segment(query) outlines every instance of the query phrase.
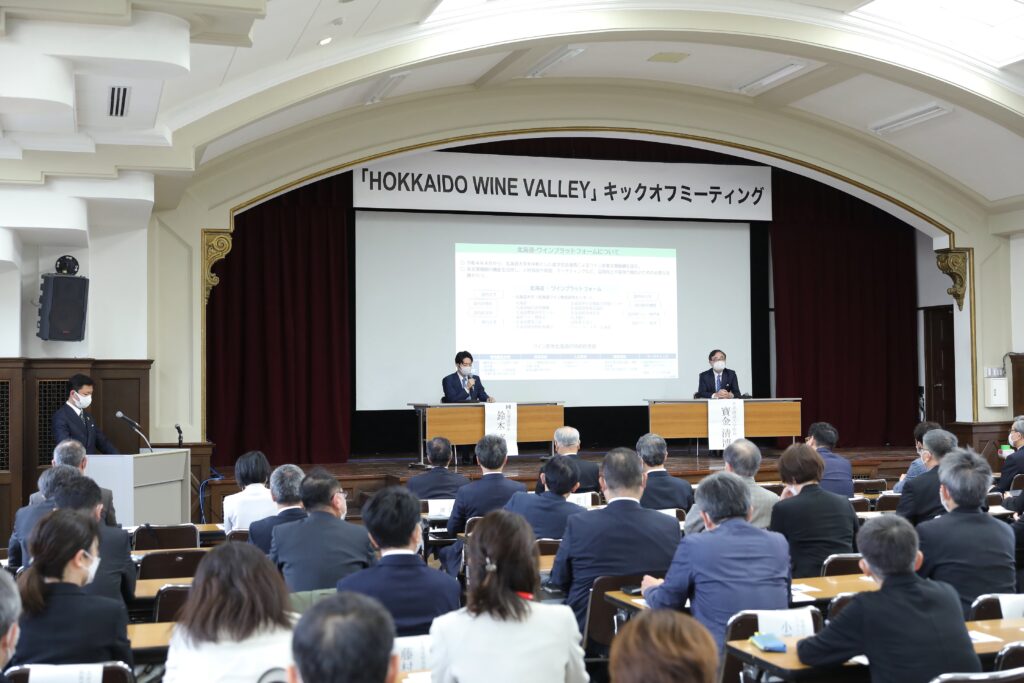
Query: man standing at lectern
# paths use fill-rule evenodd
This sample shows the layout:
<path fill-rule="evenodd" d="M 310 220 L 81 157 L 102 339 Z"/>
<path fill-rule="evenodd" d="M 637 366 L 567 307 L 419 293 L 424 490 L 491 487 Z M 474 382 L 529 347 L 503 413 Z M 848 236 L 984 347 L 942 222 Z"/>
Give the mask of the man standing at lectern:
<path fill-rule="evenodd" d="M 52 418 L 52 427 L 54 442 L 58 443 L 70 439 L 80 442 L 85 448 L 87 454 L 119 454 L 118 450 L 96 425 L 93 419 L 85 410 L 91 404 L 94 388 L 92 378 L 82 374 L 75 374 L 68 380 L 67 387 L 68 397 L 66 403 L 58 409 Z"/>
<path fill-rule="evenodd" d="M 487 394 L 479 377 L 473 373 L 473 356 L 467 351 L 460 351 L 455 355 L 456 372 L 444 377 L 442 381 L 443 394 L 442 403 L 454 403 L 480 401 L 494 402 L 494 399 Z"/>
<path fill-rule="evenodd" d="M 699 385 L 697 393 L 697 398 L 712 399 L 726 399 L 739 398 L 741 394 L 736 373 L 726 367 L 726 353 L 716 348 L 709 355 L 709 363 L 712 368 L 699 374 Z"/>

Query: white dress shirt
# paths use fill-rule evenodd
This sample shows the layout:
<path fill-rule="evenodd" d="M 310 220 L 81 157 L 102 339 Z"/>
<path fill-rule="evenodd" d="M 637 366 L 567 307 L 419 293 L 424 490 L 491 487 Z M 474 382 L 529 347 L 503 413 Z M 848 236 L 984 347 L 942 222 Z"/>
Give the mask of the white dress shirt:
<path fill-rule="evenodd" d="M 252 522 L 277 514 L 278 510 L 276 503 L 272 499 L 270 490 L 262 484 L 249 484 L 241 492 L 227 496 L 223 499 L 224 527 L 225 534 L 229 534 L 233 529 L 247 529 Z"/>
<path fill-rule="evenodd" d="M 256 634 L 243 641 L 233 641 L 224 638 L 219 643 L 192 643 L 183 633 L 179 627 L 175 627 L 170 640 L 164 678 L 165 683 L 193 683 L 200 681 L 211 683 L 251 683 L 258 680 L 269 670 L 278 668 L 286 670 L 293 661 L 291 646 L 293 630 L 280 628 Z"/>

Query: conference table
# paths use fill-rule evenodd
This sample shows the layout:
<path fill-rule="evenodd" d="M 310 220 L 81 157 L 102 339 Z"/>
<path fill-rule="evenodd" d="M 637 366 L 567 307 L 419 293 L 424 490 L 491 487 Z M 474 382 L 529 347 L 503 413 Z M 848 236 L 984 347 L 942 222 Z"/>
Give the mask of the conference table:
<path fill-rule="evenodd" d="M 648 404 L 649 430 L 666 438 L 688 438 L 695 439 L 708 438 L 708 399 L 646 399 Z M 744 399 L 744 437 L 796 437 L 802 435 L 801 416 L 801 398 L 772 398 L 768 399 Z"/>
<path fill-rule="evenodd" d="M 177 577 L 175 578 L 151 579 L 137 580 L 135 588 L 135 600 L 154 600 L 160 588 L 166 585 L 191 585 L 194 577 Z"/>

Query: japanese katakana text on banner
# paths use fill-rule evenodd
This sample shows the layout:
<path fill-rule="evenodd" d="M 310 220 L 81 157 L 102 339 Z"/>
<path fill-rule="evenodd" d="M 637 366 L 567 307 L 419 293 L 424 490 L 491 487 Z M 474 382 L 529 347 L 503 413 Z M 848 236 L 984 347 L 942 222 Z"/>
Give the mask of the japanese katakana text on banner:
<path fill-rule="evenodd" d="M 721 450 L 738 439 L 744 438 L 744 401 L 739 399 L 717 399 L 708 401 L 708 422 L 709 450 Z"/>
<path fill-rule="evenodd" d="M 762 166 L 634 162 L 427 152 L 354 169 L 354 206 L 363 208 L 652 217 L 756 221 L 772 219 L 771 168 Z"/>
<path fill-rule="evenodd" d="M 517 403 L 485 403 L 485 434 L 493 434 L 501 436 L 507 441 L 508 455 L 519 455 L 517 442 L 518 430 Z"/>

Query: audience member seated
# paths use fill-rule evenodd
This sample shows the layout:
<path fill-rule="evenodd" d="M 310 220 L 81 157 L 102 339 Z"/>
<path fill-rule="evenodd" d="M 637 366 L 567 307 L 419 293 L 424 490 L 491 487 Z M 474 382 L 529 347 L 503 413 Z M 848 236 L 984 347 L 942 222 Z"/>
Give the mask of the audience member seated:
<path fill-rule="evenodd" d="M 475 453 L 482 475 L 480 479 L 460 488 L 457 492 L 452 512 L 447 525 L 448 533 L 455 534 L 464 532 L 468 520 L 473 517 L 481 517 L 493 510 L 502 508 L 516 492 L 525 491 L 526 487 L 521 483 L 505 478 L 502 471 L 507 462 L 507 445 L 503 437 L 496 435 L 485 435 L 476 444 Z M 442 565 L 449 574 L 456 575 L 460 572 L 463 547 L 463 542 L 459 541 L 440 550 L 440 558 Z"/>
<path fill-rule="evenodd" d="M 578 489 L 578 472 L 576 462 L 569 458 L 552 457 L 543 465 L 540 476 L 545 489 L 541 494 L 533 494 L 523 491 L 514 494 L 505 506 L 507 510 L 520 514 L 527 520 L 537 538 L 562 539 L 568 518 L 573 515 L 586 512 L 586 508 L 567 501 L 568 495 Z"/>
<path fill-rule="evenodd" d="M 707 533 L 685 536 L 679 544 L 664 580 L 645 575 L 642 584 L 644 597 L 651 608 L 667 608 L 682 610 L 689 599 L 691 613 L 713 636 L 719 649 L 723 650 L 727 622 L 737 612 L 750 609 L 787 609 L 790 597 L 790 574 L 789 551 L 786 539 L 780 534 L 759 529 L 749 523 L 750 501 L 747 485 L 737 475 L 720 471 L 703 479 L 696 492 Z"/>
<path fill-rule="evenodd" d="M 285 464 L 276 468 L 270 476 L 270 490 L 272 498 L 277 507 L 277 513 L 259 520 L 253 521 L 249 526 L 248 542 L 256 546 L 266 554 L 270 554 L 273 529 L 279 525 L 304 519 L 308 516 L 302 506 L 301 484 L 305 474 L 302 469 L 293 464 Z"/>
<path fill-rule="evenodd" d="M 641 507 L 644 479 L 641 460 L 633 450 L 621 446 L 608 452 L 602 461 L 600 482 L 607 504 L 605 508 L 570 517 L 552 569 L 549 584 L 567 592 L 567 603 L 574 610 L 581 632 L 584 626 L 592 586 L 595 579 L 602 576 L 620 576 L 650 574 L 665 574 L 681 537 L 678 522 L 674 517 Z"/>
<path fill-rule="evenodd" d="M 376 565 L 345 577 L 336 584 L 339 592 L 349 591 L 366 594 L 380 601 L 391 613 L 399 637 L 427 634 L 435 617 L 459 608 L 461 589 L 457 580 L 443 572 L 428 567 L 418 552 L 423 543 L 420 502 L 416 496 L 403 487 L 389 487 L 377 492 L 362 508 L 362 518 L 371 540 L 381 553 L 381 558 Z"/>
<path fill-rule="evenodd" d="M 938 467 L 944 455 L 957 447 L 957 438 L 951 433 L 941 429 L 932 429 L 923 436 L 923 449 L 920 456 L 927 470 L 905 484 L 895 513 L 907 518 L 914 525 L 933 518 L 946 512 L 939 497 L 939 483 Z"/>
<path fill-rule="evenodd" d="M 578 453 L 581 444 L 579 431 L 569 426 L 563 426 L 555 430 L 553 437 L 553 444 L 555 455 L 572 459 L 576 463 L 579 474 L 579 487 L 578 492 L 585 493 L 600 492 L 599 475 L 599 464 L 583 459 Z M 539 477 L 534 491 L 541 494 L 544 490 L 544 486 Z"/>
<path fill-rule="evenodd" d="M 137 569 L 131 555 L 131 539 L 128 533 L 120 528 L 111 527 L 102 523 L 101 488 L 88 476 L 77 476 L 56 486 L 53 491 L 53 499 L 58 509 L 73 510 L 96 520 L 99 524 L 99 567 L 92 581 L 83 588 L 89 594 L 102 596 L 122 601 L 127 605 L 134 600 Z"/>
<path fill-rule="evenodd" d="M 37 522 L 56 508 L 56 504 L 53 498 L 53 491 L 64 482 L 81 476 L 79 469 L 66 465 L 55 465 L 43 472 L 38 478 L 37 485 L 43 495 L 39 502 L 20 508 L 16 511 L 12 533 L 8 546 L 8 567 L 18 567 L 28 565 L 32 559 L 29 553 L 29 538 Z"/>
<path fill-rule="evenodd" d="M 948 514 L 920 523 L 917 528 L 924 561 L 919 572 L 920 576 L 951 584 L 959 593 L 965 617 L 969 615 L 971 605 L 978 596 L 987 593 L 1015 593 L 1016 585 L 1014 531 L 1004 522 L 994 518 L 982 510 L 992 479 L 991 469 L 986 461 L 975 453 L 960 449 L 955 449 L 944 456 L 938 468 L 941 499 Z"/>
<path fill-rule="evenodd" d="M 918 456 L 909 466 L 907 472 L 901 475 L 899 481 L 894 485 L 892 490 L 896 493 L 901 493 L 904 487 L 908 481 L 927 471 L 922 455 L 924 451 L 923 438 L 924 434 L 934 429 L 942 429 L 938 423 L 927 421 L 918 424 L 914 430 L 915 449 Z"/>
<path fill-rule="evenodd" d="M 303 504 L 308 514 L 307 518 L 277 526 L 273 529 L 270 558 L 282 571 L 289 590 L 295 592 L 334 588 L 341 578 L 372 565 L 375 561 L 375 553 L 365 528 L 343 521 L 347 510 L 344 493 L 335 477 L 322 468 L 314 468 L 303 478 L 300 489 Z"/>
<path fill-rule="evenodd" d="M 831 554 L 854 552 L 854 539 L 858 526 L 858 520 L 848 498 L 823 490 L 819 484 L 825 464 L 815 448 L 807 444 L 793 444 L 784 451 L 778 462 L 779 474 L 786 487 L 780 500 L 773 508 L 769 529 L 784 534 L 789 544 L 793 578 L 819 577 L 824 560 Z"/>
<path fill-rule="evenodd" d="M 210 550 L 200 562 L 187 600 L 179 615 L 170 640 L 166 664 L 165 683 L 205 681 L 212 682 L 235 681 L 257 681 L 269 671 L 288 667 L 291 663 L 292 627 L 297 616 L 291 613 L 288 591 L 280 575 L 266 556 L 256 548 L 246 543 L 224 543 Z"/>
<path fill-rule="evenodd" d="M 670 610 L 645 610 L 627 622 L 612 642 L 609 668 L 611 679 L 616 683 L 714 683 L 718 662 L 714 641 L 706 629 L 690 616 Z"/>
<path fill-rule="evenodd" d="M 14 580 L 8 572 L 0 571 L 0 671 L 5 668 L 13 655 L 20 635 L 19 620 L 21 613 L 21 598 Z M 6 683 L 8 679 L 0 672 L 0 683 Z"/>
<path fill-rule="evenodd" d="M 427 443 L 427 456 L 431 468 L 425 472 L 409 479 L 405 486 L 421 500 L 440 499 L 454 499 L 459 488 L 470 482 L 465 476 L 448 469 L 452 458 L 452 446 L 448 439 L 441 437 L 436 437 Z"/>
<path fill-rule="evenodd" d="M 242 491 L 223 498 L 224 528 L 225 535 L 236 529 L 247 530 L 252 522 L 276 515 L 277 508 L 270 491 L 266 486 L 270 475 L 270 465 L 265 455 L 260 451 L 250 451 L 239 457 L 235 463 L 234 473 L 235 479 Z"/>
<path fill-rule="evenodd" d="M 20 636 L 10 666 L 29 664 L 80 664 L 121 661 L 131 666 L 133 662 L 131 648 L 127 636 L 128 613 L 122 601 L 86 593 L 83 589 L 95 576 L 99 567 L 99 526 L 96 520 L 71 510 L 57 510 L 40 520 L 30 538 L 32 564 L 18 577 L 23 611 L 20 621 Z"/>
<path fill-rule="evenodd" d="M 727 446 L 723 452 L 724 470 L 736 474 L 744 481 L 750 497 L 751 513 L 750 524 L 758 528 L 767 529 L 770 523 L 772 509 L 779 500 L 779 496 L 756 483 L 755 478 L 761 464 L 762 456 L 756 444 L 746 439 L 739 439 Z M 699 500 L 694 502 L 686 517 L 684 530 L 688 536 L 704 530 L 703 518 L 700 514 L 701 508 Z"/>
<path fill-rule="evenodd" d="M 573 613 L 566 606 L 538 603 L 533 598 L 539 587 L 538 555 L 534 545 L 534 536 L 523 517 L 503 510 L 498 510 L 485 515 L 468 541 L 468 586 L 467 607 L 436 618 L 430 631 L 432 641 L 431 662 L 432 680 L 436 683 L 460 681 L 488 681 L 492 683 L 531 681 L 585 682 L 589 679 L 585 670 L 579 632 Z"/>
<path fill-rule="evenodd" d="M 60 465 L 66 465 L 76 468 L 80 473 L 85 474 L 88 461 L 86 450 L 82 443 L 73 439 L 64 439 L 55 447 L 51 464 L 55 466 Z M 101 487 L 102 502 L 104 506 L 102 522 L 109 526 L 118 527 L 112 496 L 112 490 Z M 42 491 L 37 491 L 30 495 L 29 501 L 30 505 L 42 502 L 44 498 Z"/>
<path fill-rule="evenodd" d="M 838 431 L 831 424 L 824 422 L 817 422 L 810 425 L 806 439 L 806 443 L 817 450 L 824 463 L 824 469 L 820 482 L 821 489 L 849 498 L 853 496 L 852 466 L 848 460 L 832 451 L 838 441 Z"/>
<path fill-rule="evenodd" d="M 641 437 L 636 444 L 636 450 L 643 463 L 643 468 L 646 475 L 646 482 L 643 495 L 640 502 L 643 507 L 653 509 L 679 508 L 689 510 L 694 501 L 693 488 L 688 481 L 675 477 L 668 473 L 664 466 L 668 453 L 667 443 L 660 435 L 649 433 Z"/>
<path fill-rule="evenodd" d="M 896 515 L 885 515 L 867 521 L 858 534 L 858 546 L 863 557 L 860 563 L 861 570 L 880 584 L 880 590 L 858 593 L 842 611 L 818 634 L 800 641 L 797 648 L 799 658 L 804 664 L 823 667 L 840 665 L 856 655 L 867 655 L 872 683 L 926 683 L 941 674 L 980 672 L 981 666 L 966 628 L 957 594 L 950 585 L 920 578 L 915 572 L 921 565 L 922 559 L 915 530 L 904 518 Z"/>
<path fill-rule="evenodd" d="M 1015 449 L 1002 463 L 1000 476 L 995 486 L 999 491 L 1005 494 L 1009 493 L 1014 477 L 1018 474 L 1024 473 L 1024 416 L 1017 416 L 1012 423 L 1008 435 L 1008 444 Z"/>
<path fill-rule="evenodd" d="M 363 595 L 346 592 L 323 599 L 306 611 L 295 627 L 292 643 L 293 664 L 289 668 L 289 683 L 395 683 L 400 679 L 399 656 L 394 653 L 395 628 L 390 615 L 376 600 Z"/>

